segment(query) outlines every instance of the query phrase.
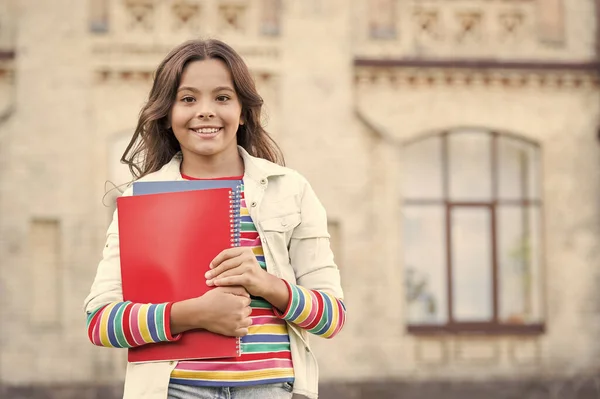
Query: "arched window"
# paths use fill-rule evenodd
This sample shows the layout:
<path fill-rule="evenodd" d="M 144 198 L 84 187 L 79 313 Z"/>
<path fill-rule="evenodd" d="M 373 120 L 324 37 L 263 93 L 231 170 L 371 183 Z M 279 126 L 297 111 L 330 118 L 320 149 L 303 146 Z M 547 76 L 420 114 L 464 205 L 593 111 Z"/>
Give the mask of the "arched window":
<path fill-rule="evenodd" d="M 540 230 L 541 216 L 540 173 L 539 169 L 540 151 L 537 144 L 512 135 L 476 129 L 460 129 L 429 136 L 406 144 L 403 153 L 404 170 L 403 235 L 408 330 L 412 332 L 461 331 L 531 332 L 542 331 L 542 290 Z"/>

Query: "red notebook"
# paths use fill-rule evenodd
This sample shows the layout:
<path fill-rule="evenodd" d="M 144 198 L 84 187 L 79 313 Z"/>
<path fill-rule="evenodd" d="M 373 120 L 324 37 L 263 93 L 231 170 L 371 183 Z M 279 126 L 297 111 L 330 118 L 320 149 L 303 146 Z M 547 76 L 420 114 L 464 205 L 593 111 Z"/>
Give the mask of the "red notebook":
<path fill-rule="evenodd" d="M 123 295 L 124 300 L 136 303 L 160 303 L 178 301 L 200 296 L 209 290 L 204 275 L 209 269 L 209 263 L 223 250 L 234 245 L 235 239 L 235 195 L 232 189 L 213 189 L 122 197 L 118 198 L 120 252 Z M 192 330 L 184 333 L 178 341 L 149 344 L 129 349 L 128 362 L 137 362 L 232 357 L 239 356 L 239 338 L 220 335 L 204 330 Z"/>

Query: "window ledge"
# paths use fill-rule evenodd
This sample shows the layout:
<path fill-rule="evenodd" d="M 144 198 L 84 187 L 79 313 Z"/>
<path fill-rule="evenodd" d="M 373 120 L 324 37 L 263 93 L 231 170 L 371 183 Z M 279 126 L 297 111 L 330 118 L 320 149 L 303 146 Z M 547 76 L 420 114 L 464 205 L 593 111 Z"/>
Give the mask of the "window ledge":
<path fill-rule="evenodd" d="M 426 336 L 439 335 L 467 335 L 471 334 L 486 335 L 540 335 L 545 333 L 545 324 L 529 324 L 525 325 L 513 324 L 470 323 L 462 323 L 460 324 L 438 325 L 410 325 L 406 327 L 409 334 Z"/>

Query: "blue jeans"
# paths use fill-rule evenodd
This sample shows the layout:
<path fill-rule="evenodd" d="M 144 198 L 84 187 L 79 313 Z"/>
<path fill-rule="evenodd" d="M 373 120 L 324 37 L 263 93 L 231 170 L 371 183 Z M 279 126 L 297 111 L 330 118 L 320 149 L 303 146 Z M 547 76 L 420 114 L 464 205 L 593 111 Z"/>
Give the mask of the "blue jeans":
<path fill-rule="evenodd" d="M 280 383 L 238 387 L 200 387 L 169 383 L 168 399 L 292 399 L 292 385 L 288 383 Z"/>

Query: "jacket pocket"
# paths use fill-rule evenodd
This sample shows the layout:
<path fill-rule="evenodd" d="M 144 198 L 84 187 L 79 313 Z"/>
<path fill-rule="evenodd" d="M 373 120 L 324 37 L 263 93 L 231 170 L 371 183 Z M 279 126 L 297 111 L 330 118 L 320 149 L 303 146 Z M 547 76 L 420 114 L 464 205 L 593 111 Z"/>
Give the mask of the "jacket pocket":
<path fill-rule="evenodd" d="M 289 250 L 289 246 L 293 231 L 301 222 L 301 217 L 300 212 L 267 219 L 260 222 L 260 226 L 264 232 L 264 238 L 278 270 L 282 273 L 284 277 L 289 277 L 289 272 L 293 272 L 290 266 Z"/>
<path fill-rule="evenodd" d="M 295 213 L 287 215 L 271 218 L 264 220 L 260 222 L 261 226 L 265 232 L 271 232 L 286 233 L 292 230 L 299 225 L 301 220 L 300 213 Z"/>

